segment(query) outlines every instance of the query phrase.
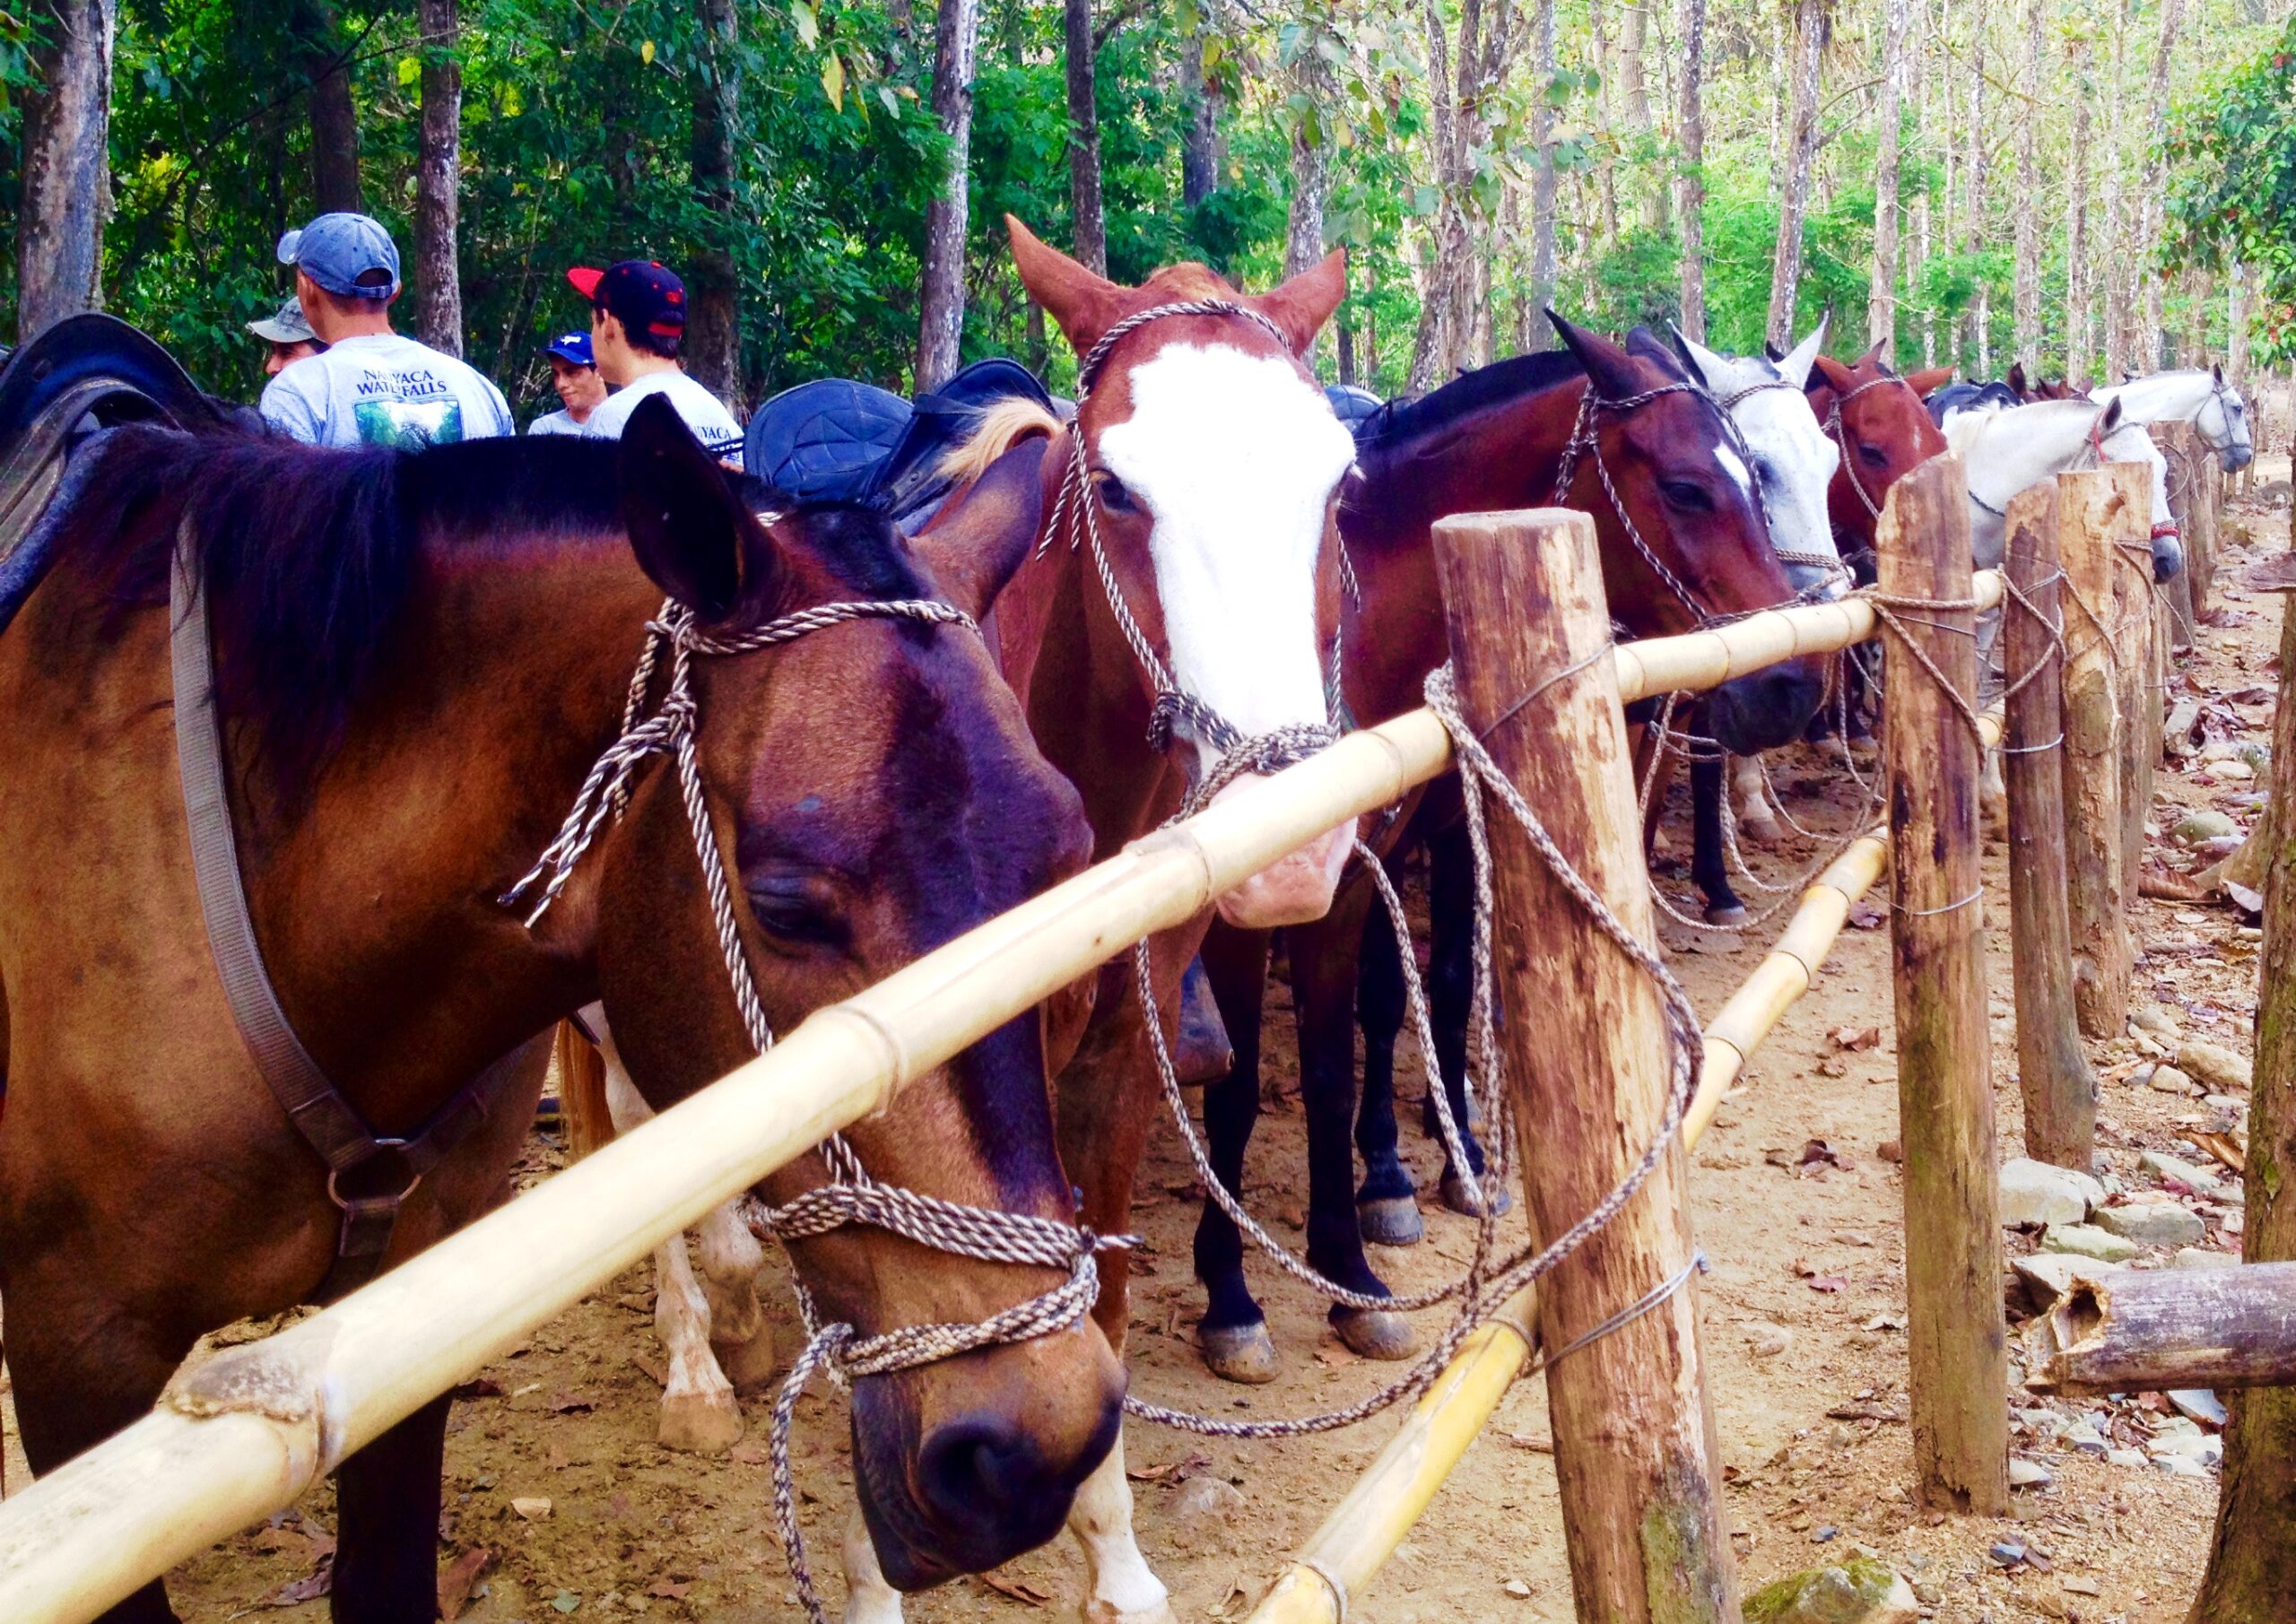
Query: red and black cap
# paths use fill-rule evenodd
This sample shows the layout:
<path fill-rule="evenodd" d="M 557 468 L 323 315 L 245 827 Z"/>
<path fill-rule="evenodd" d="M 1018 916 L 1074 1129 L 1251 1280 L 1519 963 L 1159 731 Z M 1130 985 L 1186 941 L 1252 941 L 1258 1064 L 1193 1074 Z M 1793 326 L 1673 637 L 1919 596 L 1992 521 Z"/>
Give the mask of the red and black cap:
<path fill-rule="evenodd" d="M 682 279 L 657 261 L 624 260 L 604 270 L 578 266 L 567 272 L 568 280 L 593 306 L 614 315 L 628 329 L 665 337 L 681 334 L 686 320 L 686 295 Z"/>

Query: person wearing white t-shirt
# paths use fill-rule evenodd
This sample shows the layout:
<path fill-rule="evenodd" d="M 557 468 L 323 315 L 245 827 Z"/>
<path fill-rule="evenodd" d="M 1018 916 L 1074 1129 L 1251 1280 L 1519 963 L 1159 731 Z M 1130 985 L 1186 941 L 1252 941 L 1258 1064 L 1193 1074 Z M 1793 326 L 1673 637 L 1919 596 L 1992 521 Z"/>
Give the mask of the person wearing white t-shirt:
<path fill-rule="evenodd" d="M 590 417 L 607 397 L 607 391 L 593 359 L 590 334 L 575 330 L 554 337 L 543 352 L 550 358 L 553 388 L 562 402 L 562 408 L 537 418 L 527 427 L 527 436 L 585 435 Z"/>
<path fill-rule="evenodd" d="M 592 303 L 591 349 L 600 375 L 615 391 L 590 413 L 583 430 L 593 437 L 618 439 L 639 401 L 651 395 L 665 395 L 706 449 L 738 469 L 743 451 L 743 432 L 731 413 L 708 389 L 686 374 L 678 357 L 687 313 L 683 280 L 657 262 L 625 260 L 603 270 L 578 266 L 567 273 L 569 282 Z"/>
<path fill-rule="evenodd" d="M 515 433 L 515 425 L 500 390 L 465 362 L 393 332 L 387 308 L 401 290 L 396 247 L 381 224 L 361 213 L 327 213 L 280 239 L 278 258 L 297 267 L 297 296 L 310 329 L 328 348 L 283 369 L 265 389 L 259 409 L 274 429 L 307 443 L 340 447 L 390 446 L 404 449 Z"/>

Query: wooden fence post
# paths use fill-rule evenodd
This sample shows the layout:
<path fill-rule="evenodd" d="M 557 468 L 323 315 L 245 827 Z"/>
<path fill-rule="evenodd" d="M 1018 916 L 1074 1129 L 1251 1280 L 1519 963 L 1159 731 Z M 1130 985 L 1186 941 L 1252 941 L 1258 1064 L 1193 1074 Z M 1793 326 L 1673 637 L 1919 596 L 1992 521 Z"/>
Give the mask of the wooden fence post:
<path fill-rule="evenodd" d="M 2198 485 L 2200 462 L 2208 455 L 2194 425 L 2181 421 L 2152 424 L 2148 431 L 2167 464 L 2166 478 L 2171 515 L 2179 525 L 2185 541 L 2187 566 L 2167 586 L 2164 594 L 2172 627 L 2172 647 L 2189 647 L 2195 639 L 2197 611 L 2205 606 L 2193 552 L 2196 526 L 2192 513 Z"/>
<path fill-rule="evenodd" d="M 2065 580 L 2067 660 L 2062 685 L 2065 743 L 2062 760 L 2075 1004 L 2081 1031 L 2092 1038 L 2116 1038 L 2125 1033 L 2132 959 L 2124 907 L 2120 768 L 2116 742 L 2118 716 L 2114 651 L 2108 642 L 2118 614 L 2112 547 L 2119 487 L 2101 470 L 2058 475 L 2058 543 Z"/>
<path fill-rule="evenodd" d="M 2187 503 L 2188 517 L 2183 519 L 2188 570 L 2192 575 L 2193 606 L 2196 617 L 2206 614 L 2213 600 L 2213 581 L 2218 552 L 2220 506 L 2223 480 L 2214 457 L 2204 447 L 2193 470 Z"/>
<path fill-rule="evenodd" d="M 2062 755 L 2064 733 L 2060 669 L 2052 627 L 2063 627 L 2058 582 L 2057 486 L 2048 480 L 2011 498 L 2006 514 L 2006 576 L 2040 618 L 2012 601 L 2004 609 L 2005 671 L 2016 690 L 2007 697 L 2004 763 L 2009 796 L 2012 935 L 2015 1019 L 2026 1150 L 2033 1159 L 2091 1173 L 2094 1144 L 2095 1080 L 2081 1044 L 2074 1003 Z"/>
<path fill-rule="evenodd" d="M 2119 499 L 2114 508 L 2113 578 L 2121 628 L 2116 639 L 2117 702 L 2121 722 L 2117 742 L 2120 762 L 2123 903 L 2132 912 L 2138 901 L 2144 848 L 2144 825 L 2151 807 L 2161 730 L 2162 683 L 2156 660 L 2158 615 L 2149 557 L 2152 504 L 2151 469 L 2145 464 L 2115 463 L 2104 470 L 2115 481 Z"/>
<path fill-rule="evenodd" d="M 1433 529 L 1461 707 L 1500 769 L 1521 790 L 1565 856 L 1637 937 L 1656 942 L 1624 721 L 1607 646 L 1609 622 L 1592 522 L 1582 513 L 1542 511 L 1448 517 Z M 1694 1281 L 1650 1311 L 1558 1362 L 1546 1376 L 1563 1522 L 1579 1620 L 1605 1624 L 1735 1624 L 1739 1614 L 1720 1495 L 1721 1464 L 1700 1340 Z M 1667 1040 L 1657 989 L 1555 879 L 1509 817 L 1493 812 L 1492 838 L 1498 915 L 1493 941 L 1500 1001 L 1515 1012 L 1502 1033 L 1516 1116 L 1535 1136 L 1536 1153 L 1521 1159 L 1532 1232 L 1554 1237 L 1584 1217 L 1641 1158 L 1662 1122 L 1668 1082 Z M 1540 1284 L 1537 1318 L 1544 1347 L 1561 1348 L 1687 1268 L 1693 1252 L 1683 1200 L 1684 1155 L 1676 1138 L 1638 1196 Z"/>
<path fill-rule="evenodd" d="M 1918 1497 L 1923 1506 L 1993 1515 L 2009 1510 L 2006 1339 L 2001 1279 L 2004 1267 L 1987 1009 L 1978 786 L 1982 758 L 1973 723 L 1977 678 L 1973 612 L 1909 606 L 1885 640 L 1885 734 L 1892 853 L 1892 951 L 1905 1199 L 1910 1408 Z M 1965 476 L 1960 457 L 1949 453 L 1918 467 L 1892 485 L 1876 535 L 1881 599 L 1967 600 L 1972 570 Z"/>

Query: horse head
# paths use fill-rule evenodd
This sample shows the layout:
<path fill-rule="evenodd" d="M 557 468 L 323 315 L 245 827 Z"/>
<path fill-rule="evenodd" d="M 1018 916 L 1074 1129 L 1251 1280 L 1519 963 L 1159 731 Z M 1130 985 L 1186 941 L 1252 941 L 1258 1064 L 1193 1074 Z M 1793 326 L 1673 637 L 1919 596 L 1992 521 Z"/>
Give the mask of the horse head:
<path fill-rule="evenodd" d="M 658 769 L 638 786 L 595 867 L 600 987 L 619 1046 L 648 1096 L 663 1105 L 749 1059 L 757 1040 L 730 987 L 734 956 L 746 960 L 762 1023 L 779 1032 L 1082 869 L 1091 848 L 1077 792 L 1044 760 L 978 633 L 956 618 L 859 618 L 771 647 L 753 647 L 759 630 L 825 605 L 925 602 L 981 616 L 1023 557 L 1035 526 L 1042 442 L 1022 446 L 990 471 L 931 540 L 908 544 L 882 513 L 853 507 L 756 511 L 757 488 L 726 477 L 670 411 L 645 403 L 621 442 L 624 513 L 632 548 L 651 581 L 691 613 L 704 647 L 691 662 L 695 777 Z M 854 1468 L 861 1505 L 885 1574 L 904 1589 L 994 1566 L 1049 1538 L 1118 1433 L 1123 1377 L 1103 1334 L 1083 1315 L 1090 1290 L 1058 1329 L 852 1380 Z M 1073 1190 L 1057 1153 L 1039 1016 L 1013 1020 L 911 1085 L 893 1106 L 848 1128 L 844 1141 L 873 1184 L 1069 1228 L 1075 1221 Z M 865 1339 L 907 1328 L 971 1325 L 1063 1285 L 1073 1271 L 960 1256 L 874 1226 L 785 1238 L 814 1316 Z M 735 947 L 721 940 L 688 814 L 696 795 L 722 857 Z M 769 1178 L 760 1194 L 778 1206 L 825 1184 L 831 1163 L 818 1151 Z"/>
<path fill-rule="evenodd" d="M 1837 530 L 1856 542 L 1857 551 L 1871 551 L 1881 507 L 1890 487 L 1909 470 L 1945 449 L 1945 439 L 1924 405 L 1923 394 L 1950 378 L 1950 369 L 1934 369 L 1901 377 L 1890 368 L 1879 344 L 1848 365 L 1822 355 L 1815 357 L 1805 387 L 1813 411 L 1839 446 L 1842 460 L 1829 490 L 1829 509 Z"/>
<path fill-rule="evenodd" d="M 2210 377 L 2210 397 L 2196 417 L 2196 426 L 2211 450 L 2217 454 L 2222 470 L 2234 473 L 2254 462 L 2254 447 L 2245 402 L 2239 391 L 2224 378 L 2222 364 L 2212 367 Z"/>
<path fill-rule="evenodd" d="M 1355 449 L 1302 358 L 1346 291 L 1341 254 L 1263 295 L 1245 297 L 1199 264 L 1164 268 L 1139 288 L 1121 287 L 1054 249 L 1007 218 L 1020 279 L 1082 357 L 1077 417 L 1055 451 L 1063 481 L 1050 547 L 1087 547 L 1105 590 L 1087 590 L 1100 657 L 1131 669 L 1157 745 L 1175 757 L 1190 783 L 1203 783 L 1242 742 L 1306 734 L 1330 723 L 1332 655 L 1339 622 L 1340 563 L 1335 500 Z M 1218 899 L 1221 916 L 1238 926 L 1260 929 L 1322 916 L 1352 845 L 1351 824 L 1335 829 Z M 1247 772 L 1219 789 L 1214 800 L 1241 789 L 1257 772 Z"/>

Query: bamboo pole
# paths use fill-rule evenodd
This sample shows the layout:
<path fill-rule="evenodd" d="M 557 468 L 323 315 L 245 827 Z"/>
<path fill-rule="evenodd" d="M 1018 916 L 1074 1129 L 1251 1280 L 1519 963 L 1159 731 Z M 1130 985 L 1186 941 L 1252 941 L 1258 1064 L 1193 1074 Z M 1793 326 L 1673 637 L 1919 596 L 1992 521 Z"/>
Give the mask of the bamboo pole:
<path fill-rule="evenodd" d="M 2122 1392 L 2296 1386 L 2296 1263 L 2281 1262 L 2196 1270 L 2100 1269 L 2078 1274 L 2036 1326 L 2034 1370 L 2026 1385 L 2037 1393 L 2089 1394 Z"/>
<path fill-rule="evenodd" d="M 1194 916 L 1217 895 L 1326 829 L 1391 802 L 1449 762 L 1441 725 L 1423 709 L 1361 733 L 1013 909 L 843 1003 L 815 1012 L 767 1054 L 317 1315 L 269 1339 L 230 1350 L 184 1377 L 157 1411 L 0 1504 L 0 1618 L 11 1624 L 79 1624 L 213 1542 L 289 1504 L 340 1461 L 708 1211 L 848 1124 L 888 1106 L 902 1087 L 1133 941 Z"/>
<path fill-rule="evenodd" d="M 2116 736 L 2121 787 L 2121 864 L 2124 908 L 2133 913 L 2138 902 L 2144 849 L 2144 825 L 2150 810 L 2159 748 L 2161 686 L 2155 665 L 2157 610 L 2148 555 L 2152 494 L 2149 465 L 2115 462 L 2104 471 L 2115 482 L 2119 498 L 2113 509 L 2116 547 L 2113 578 L 2122 629 L 2117 643 L 2117 700 L 2122 724 Z"/>
<path fill-rule="evenodd" d="M 1656 941 L 1624 721 L 1614 674 L 1600 668 L 1610 627 L 1592 523 L 1583 513 L 1550 510 L 1441 519 L 1433 533 L 1462 709 L 1501 769 L 1537 811 L 1556 847 L 1631 934 Z M 1606 1624 L 1735 1624 L 1739 1616 L 1720 1498 L 1718 1453 L 1692 1290 L 1690 1285 L 1550 1368 L 1547 1381 L 1563 1524 L 1579 1619 Z M 1552 1238 L 1581 1220 L 1634 1166 L 1663 1120 L 1668 1081 L 1666 1030 L 1652 979 L 1605 936 L 1509 817 L 1493 817 L 1491 841 L 1496 903 L 1509 927 L 1499 934 L 1496 995 L 1504 1007 L 1542 1016 L 1508 1023 L 1503 1038 L 1517 1121 L 1538 1124 L 1539 1154 L 1523 1159 L 1526 1206 L 1534 1233 Z M 1688 1268 L 1693 1251 L 1683 1197 L 1684 1156 L 1678 1139 L 1665 1144 L 1645 1187 L 1547 1277 L 1537 1292 L 1537 1323 L 1547 1346 L 1563 1346 Z"/>
<path fill-rule="evenodd" d="M 1915 608 L 1900 617 L 1901 634 L 1884 639 L 1888 701 L 1884 715 L 1892 849 L 1892 952 L 1905 1200 L 1910 1414 L 1918 1498 L 1926 1506 L 1996 1515 L 2008 1511 L 2005 1330 L 2000 1281 L 2003 1264 L 1987 1015 L 1978 797 L 1980 745 L 1961 712 L 1977 686 L 1974 615 L 1965 609 Z M 1970 573 L 1969 512 L 1961 460 L 1951 452 L 1917 467 L 1892 486 L 1877 533 L 1879 588 L 1884 595 L 1944 604 L 1965 595 Z"/>
<path fill-rule="evenodd" d="M 2121 839 L 2121 781 L 2116 742 L 2120 716 L 2109 638 L 2118 617 L 2112 546 L 2121 495 L 2112 477 L 2101 470 L 2059 474 L 2058 539 L 2066 594 L 2073 600 L 2066 612 L 2067 661 L 2062 684 L 2065 741 L 2062 760 L 2075 1009 L 2081 1030 L 2092 1038 L 2118 1038 L 2126 1029 L 2132 961 L 2125 913 Z"/>
<path fill-rule="evenodd" d="M 2013 497 L 2006 511 L 2006 570 L 2035 612 L 2013 605 L 2004 615 L 2005 669 L 2016 690 L 2006 699 L 2010 722 L 2004 761 L 2009 797 L 2012 949 L 2019 1070 L 2027 1153 L 2034 1159 L 2090 1173 L 2094 1149 L 2096 1082 L 2082 1046 L 2074 1003 L 2072 941 L 2067 897 L 2064 776 L 2059 759 L 2064 728 L 2060 674 L 2052 628 L 2063 627 L 2058 592 L 2057 485 L 2048 480 Z"/>

